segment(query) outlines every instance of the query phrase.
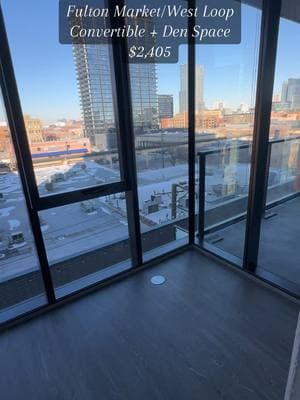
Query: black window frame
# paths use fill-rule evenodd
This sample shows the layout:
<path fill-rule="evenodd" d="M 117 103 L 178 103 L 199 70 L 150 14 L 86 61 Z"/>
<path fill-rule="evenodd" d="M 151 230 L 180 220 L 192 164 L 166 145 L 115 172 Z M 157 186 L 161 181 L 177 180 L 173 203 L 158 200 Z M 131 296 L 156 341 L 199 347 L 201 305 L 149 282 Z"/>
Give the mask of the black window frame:
<path fill-rule="evenodd" d="M 1 325 L 5 327 L 49 309 L 64 302 L 132 273 L 144 267 L 158 263 L 165 258 L 190 248 L 196 249 L 205 254 L 212 254 L 294 296 L 300 299 L 300 292 L 298 287 L 262 270 L 257 263 L 261 226 L 265 203 L 265 188 L 267 183 L 269 152 L 269 133 L 279 27 L 281 15 L 281 0 L 262 0 L 262 11 L 254 125 L 251 161 L 251 166 L 243 262 L 238 261 L 236 257 L 209 245 L 203 241 L 204 227 L 203 218 L 198 221 L 198 235 L 196 231 L 195 218 L 203 216 L 205 181 L 205 161 L 199 156 L 199 183 L 195 177 L 196 150 L 195 141 L 195 55 L 196 43 L 190 34 L 188 41 L 188 153 L 189 203 L 188 225 L 189 235 L 188 244 L 146 262 L 143 260 L 142 239 L 140 223 L 136 163 L 135 147 L 129 69 L 127 46 L 126 40 L 113 41 L 111 52 L 113 63 L 112 72 L 116 95 L 114 101 L 116 116 L 117 131 L 123 133 L 118 135 L 119 158 L 121 179 L 116 182 L 43 197 L 39 197 L 20 100 L 7 38 L 2 10 L 0 4 L 0 85 L 22 185 L 38 256 L 48 301 L 47 305 Z M 38 215 L 40 211 L 121 192 L 125 192 L 126 199 L 130 246 L 132 262 L 132 269 L 92 285 L 59 299 L 56 298 Z M 199 196 L 199 209 L 195 211 L 196 183 L 200 189 Z M 107 7 L 113 7 L 117 4 L 123 6 L 124 0 L 107 1 Z M 111 24 L 124 25 L 123 18 L 111 20 Z M 189 18 L 188 27 L 190 31 L 195 23 L 195 17 Z M 197 0 L 188 0 L 188 8 L 195 8 Z"/>

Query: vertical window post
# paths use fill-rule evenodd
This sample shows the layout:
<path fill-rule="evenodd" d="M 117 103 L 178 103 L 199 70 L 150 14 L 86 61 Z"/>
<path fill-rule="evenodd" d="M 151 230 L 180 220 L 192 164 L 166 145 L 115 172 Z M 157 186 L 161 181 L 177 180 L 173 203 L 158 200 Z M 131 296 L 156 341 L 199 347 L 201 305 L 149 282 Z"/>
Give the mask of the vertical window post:
<path fill-rule="evenodd" d="M 124 179 L 130 189 L 126 191 L 126 199 L 129 234 L 130 246 L 133 265 L 135 267 L 142 265 L 142 245 L 140 224 L 139 215 L 139 208 L 137 182 L 137 176 L 135 150 L 135 143 L 132 111 L 131 90 L 127 43 L 126 38 L 113 40 L 112 53 L 115 76 L 116 100 L 116 110 L 120 135 L 120 141 L 123 165 L 121 168 L 124 173 Z M 107 5 L 111 9 L 110 16 L 117 3 L 121 8 L 124 4 L 124 1 L 110 0 Z M 123 26 L 125 21 L 121 18 L 111 18 L 111 24 L 113 28 L 117 25 Z"/>
<path fill-rule="evenodd" d="M 263 3 L 260 47 L 256 98 L 254 128 L 254 132 L 251 162 L 251 173 L 250 178 L 245 241 L 243 266 L 247 270 L 254 272 L 257 265 L 261 226 L 261 222 L 264 210 L 265 202 L 265 189 L 267 182 L 268 150 L 269 144 L 269 133 L 271 114 L 276 58 L 278 36 L 281 8 L 281 0 L 264 0 Z"/>
<path fill-rule="evenodd" d="M 188 40 L 188 152 L 189 198 L 189 221 L 188 225 L 189 233 L 189 244 L 194 244 L 195 240 L 195 87 L 196 83 L 195 78 L 195 38 L 192 37 L 192 33 L 196 18 L 193 16 L 188 19 L 188 33 L 189 31 Z M 192 8 L 195 9 L 196 5 L 195 0 L 188 0 L 188 8 Z"/>
<path fill-rule="evenodd" d="M 38 195 L 34 174 L 29 145 L 27 138 L 25 125 L 15 77 L 4 22 L 2 10 L 0 5 L 0 83 L 10 131 L 13 143 L 20 175 L 32 230 L 37 250 L 37 252 L 48 301 L 50 304 L 55 302 L 55 297 L 52 279 L 41 229 L 38 213 L 36 207 L 36 202 Z"/>

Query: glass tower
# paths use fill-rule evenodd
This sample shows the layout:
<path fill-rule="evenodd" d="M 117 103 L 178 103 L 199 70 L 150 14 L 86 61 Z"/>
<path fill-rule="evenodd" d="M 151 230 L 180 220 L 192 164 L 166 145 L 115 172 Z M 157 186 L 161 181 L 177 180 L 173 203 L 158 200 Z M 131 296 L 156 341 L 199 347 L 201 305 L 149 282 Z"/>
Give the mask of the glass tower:
<path fill-rule="evenodd" d="M 188 65 L 184 64 L 180 66 L 180 81 L 179 104 L 179 111 L 180 113 L 188 111 Z M 204 107 L 204 98 L 203 94 L 204 88 L 204 69 L 202 65 L 197 64 L 195 68 L 196 89 L 195 98 L 195 107 L 196 111 L 202 110 Z"/>
<path fill-rule="evenodd" d="M 85 136 L 89 138 L 94 149 L 98 151 L 110 150 L 117 147 L 115 113 L 113 99 L 115 95 L 112 80 L 112 63 L 110 45 L 94 45 L 80 44 L 73 46 L 73 51 L 76 68 L 82 112 L 84 123 Z M 136 131 L 142 133 L 150 129 L 158 129 L 158 118 L 157 74 L 155 64 L 130 64 L 133 117 L 134 127 Z"/>

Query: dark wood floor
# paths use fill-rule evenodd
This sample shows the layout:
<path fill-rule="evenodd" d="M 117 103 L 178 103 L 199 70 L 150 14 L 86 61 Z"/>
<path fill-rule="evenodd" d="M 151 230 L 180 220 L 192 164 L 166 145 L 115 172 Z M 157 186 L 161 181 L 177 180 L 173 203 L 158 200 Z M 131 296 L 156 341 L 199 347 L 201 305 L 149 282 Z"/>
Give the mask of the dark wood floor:
<path fill-rule="evenodd" d="M 0 339 L 0 395 L 2 400 L 72 400 L 109 399 L 132 400 L 151 399 L 184 400 L 194 399 L 201 400 L 283 400 L 298 311 L 298 306 L 235 272 L 200 255 L 195 251 L 189 251 L 161 264 L 31 321 L 1 334 Z M 148 281 L 155 274 L 163 274 L 167 279 L 165 285 L 155 286 Z"/>

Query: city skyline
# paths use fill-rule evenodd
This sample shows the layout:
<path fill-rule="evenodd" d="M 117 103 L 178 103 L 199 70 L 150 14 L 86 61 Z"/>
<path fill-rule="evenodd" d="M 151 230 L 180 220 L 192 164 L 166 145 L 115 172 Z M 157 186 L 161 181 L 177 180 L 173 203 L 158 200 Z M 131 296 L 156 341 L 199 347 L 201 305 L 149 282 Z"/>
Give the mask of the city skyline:
<path fill-rule="evenodd" d="M 2 5 L 10 41 L 11 50 L 24 113 L 37 116 L 47 123 L 63 118 L 70 119 L 81 119 L 81 113 L 71 46 L 58 44 L 57 7 L 56 2 L 40 3 L 31 0 L 25 3 L 19 0 L 13 2 L 5 0 Z M 196 45 L 196 60 L 197 64 L 203 65 L 205 76 L 204 89 L 204 103 L 210 109 L 216 101 L 222 101 L 228 108 L 237 109 L 241 103 L 247 103 L 250 107 L 254 105 L 258 46 L 259 42 L 260 12 L 250 6 L 242 5 L 242 43 L 238 45 Z M 287 37 L 293 36 L 295 40 L 300 39 L 300 34 L 297 30 L 297 24 L 282 19 L 280 29 L 277 65 L 274 90 L 274 94 L 280 93 L 282 82 L 290 78 L 300 78 L 300 61 L 292 57 L 294 53 L 293 44 Z M 180 70 L 180 65 L 187 63 L 187 46 L 182 44 L 179 48 L 179 60 L 177 64 L 157 65 L 158 93 L 173 95 L 174 103 L 174 113 L 179 112 Z M 31 43 L 25 46 L 21 28 L 24 15 L 30 15 L 34 20 L 34 24 L 28 23 L 26 43 Z M 48 15 L 47 22 L 37 16 Z"/>
<path fill-rule="evenodd" d="M 44 119 L 35 113 L 36 114 L 31 114 L 25 111 L 23 116 L 28 116 L 39 119 L 42 123 L 42 127 L 53 126 L 58 126 L 65 123 L 72 121 L 80 122 L 84 123 L 84 117 L 82 111 L 80 111 L 80 115 L 74 118 L 72 117 L 67 117 L 59 116 L 50 121 Z M 218 100 L 213 103 L 212 107 L 208 107 L 204 106 L 203 110 L 213 111 L 216 110 L 222 110 L 226 112 L 243 113 L 249 113 L 251 109 L 255 109 L 244 103 L 238 104 L 236 108 L 228 107 L 225 101 L 221 100 Z M 291 107 L 292 102 L 285 103 L 282 99 L 282 95 L 283 87 L 287 81 L 291 80 L 300 81 L 300 78 L 292 78 L 292 77 L 282 82 L 282 86 L 281 91 L 273 94 L 273 101 L 274 111 L 288 111 L 292 112 L 295 108 Z M 0 126 L 7 125 L 7 122 L 1 96 L 0 97 Z M 174 98 L 173 94 L 165 93 L 157 93 L 157 97 L 167 97 Z M 173 109 L 173 115 L 180 114 L 179 106 L 176 111 L 174 105 L 172 101 Z M 299 94 L 297 94 L 297 104 L 300 104 L 299 101 L 300 101 Z M 284 106 L 282 107 L 276 107 L 277 104 Z M 158 118 L 159 116 L 159 104 L 158 106 Z M 297 112 L 300 108 L 300 105 L 298 108 L 297 106 Z"/>

